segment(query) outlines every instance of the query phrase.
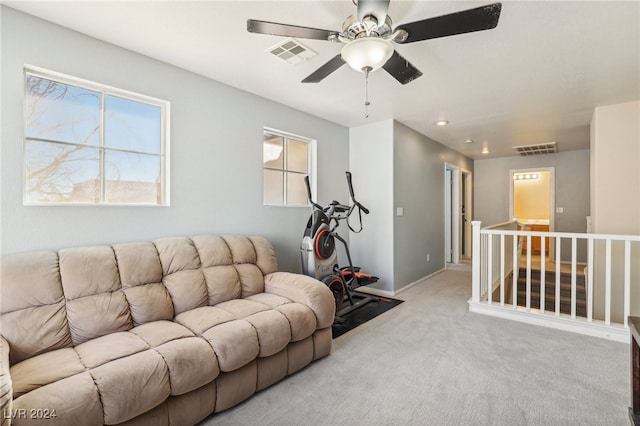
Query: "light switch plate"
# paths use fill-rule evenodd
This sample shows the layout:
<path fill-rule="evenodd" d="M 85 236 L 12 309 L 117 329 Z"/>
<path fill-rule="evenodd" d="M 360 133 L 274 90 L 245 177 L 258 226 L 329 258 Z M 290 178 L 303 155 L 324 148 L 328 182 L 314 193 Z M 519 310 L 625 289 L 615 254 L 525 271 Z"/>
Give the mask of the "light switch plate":
<path fill-rule="evenodd" d="M 403 216 L 404 214 L 404 209 L 402 207 L 398 207 L 396 210 L 396 215 L 399 216 Z"/>

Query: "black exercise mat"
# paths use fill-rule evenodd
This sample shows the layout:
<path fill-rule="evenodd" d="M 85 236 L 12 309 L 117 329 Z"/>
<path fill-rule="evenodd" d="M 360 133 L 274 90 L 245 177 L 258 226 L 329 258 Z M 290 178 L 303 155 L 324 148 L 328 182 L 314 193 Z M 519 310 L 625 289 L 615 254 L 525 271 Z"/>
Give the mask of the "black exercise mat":
<path fill-rule="evenodd" d="M 334 322 L 332 326 L 332 335 L 334 339 L 364 323 L 393 308 L 403 302 L 402 300 L 393 299 L 384 297 L 375 296 L 368 294 L 355 292 L 356 295 L 370 297 L 375 299 L 349 313 L 342 316 L 345 320 L 343 323 Z M 343 307 L 348 305 L 348 301 L 344 301 Z"/>

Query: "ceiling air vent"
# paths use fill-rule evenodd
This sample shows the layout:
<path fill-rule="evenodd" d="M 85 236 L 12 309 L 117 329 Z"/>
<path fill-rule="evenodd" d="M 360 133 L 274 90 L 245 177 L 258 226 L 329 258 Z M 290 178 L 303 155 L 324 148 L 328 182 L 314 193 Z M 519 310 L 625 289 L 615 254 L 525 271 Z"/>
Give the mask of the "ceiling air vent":
<path fill-rule="evenodd" d="M 273 55 L 289 63 L 294 64 L 302 62 L 311 58 L 317 55 L 317 53 L 293 38 L 288 38 L 282 42 L 266 50 Z"/>
<path fill-rule="evenodd" d="M 517 146 L 511 147 L 517 150 L 521 156 L 526 156 L 544 154 L 557 153 L 558 151 L 556 146 L 556 142 L 549 142 L 549 143 L 529 145 Z"/>

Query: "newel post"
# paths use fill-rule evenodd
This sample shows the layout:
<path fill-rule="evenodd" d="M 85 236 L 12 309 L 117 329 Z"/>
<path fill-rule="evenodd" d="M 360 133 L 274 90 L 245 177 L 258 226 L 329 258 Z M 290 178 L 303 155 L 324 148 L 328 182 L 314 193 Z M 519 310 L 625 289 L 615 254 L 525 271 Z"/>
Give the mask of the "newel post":
<path fill-rule="evenodd" d="M 480 269 L 481 255 L 480 232 L 482 221 L 472 221 L 472 297 L 472 301 L 476 303 L 480 303 L 481 283 Z"/>

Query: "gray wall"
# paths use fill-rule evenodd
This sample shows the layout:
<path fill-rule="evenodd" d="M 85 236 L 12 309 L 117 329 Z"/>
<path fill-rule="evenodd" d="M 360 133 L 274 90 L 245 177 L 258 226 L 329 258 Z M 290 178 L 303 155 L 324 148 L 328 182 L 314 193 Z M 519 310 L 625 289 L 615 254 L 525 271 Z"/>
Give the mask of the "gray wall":
<path fill-rule="evenodd" d="M 482 227 L 509 221 L 509 170 L 516 169 L 555 167 L 555 208 L 563 207 L 564 213 L 555 213 L 555 232 L 586 232 L 586 218 L 590 213 L 590 150 L 578 150 L 550 154 L 522 157 L 508 157 L 475 161 L 474 186 L 474 220 L 482 221 Z M 586 247 L 579 247 L 578 260 L 582 261 L 586 260 Z M 570 246 L 562 245 L 561 252 L 564 258 L 570 254 Z M 570 244 L 570 240 L 562 243 Z"/>
<path fill-rule="evenodd" d="M 473 161 L 400 123 L 390 119 L 350 129 L 350 158 L 357 198 L 371 210 L 371 214 L 364 217 L 365 229 L 361 234 L 350 234 L 351 250 L 355 264 L 380 277 L 380 281 L 368 287 L 393 295 L 406 286 L 445 268 L 445 207 L 444 190 L 445 162 L 473 172 Z M 396 216 L 397 207 L 404 208 L 404 216 Z M 425 259 L 430 254 L 430 263 Z"/>
<path fill-rule="evenodd" d="M 400 123 L 394 121 L 394 205 L 404 209 L 404 216 L 394 216 L 394 291 L 426 276 L 445 268 L 445 200 L 444 195 L 445 163 L 449 163 L 473 173 L 474 165 L 472 160 L 415 131 Z M 427 262 L 427 254 L 430 254 L 430 262 Z"/>
<path fill-rule="evenodd" d="M 1 253 L 134 241 L 145 241 L 166 236 L 192 235 L 201 233 L 262 235 L 270 239 L 275 246 L 282 270 L 300 271 L 299 245 L 310 209 L 262 206 L 262 127 L 266 126 L 317 139 L 318 198 L 322 204 L 332 199 L 348 199 L 343 173 L 348 167 L 348 129 L 343 127 L 166 64 L 46 22 L 2 6 L 2 73 L 1 174 Z M 23 64 L 36 66 L 171 101 L 171 207 L 104 207 L 22 206 L 23 158 Z"/>
<path fill-rule="evenodd" d="M 590 208 L 590 183 L 589 150 L 578 150 L 541 155 L 522 157 L 507 157 L 475 161 L 474 188 L 474 220 L 481 220 L 485 226 L 501 223 L 509 220 L 509 171 L 513 169 L 519 169 L 549 167 L 555 167 L 555 206 L 564 208 L 564 213 L 555 215 L 555 230 L 561 232 L 586 232 L 586 218 L 589 214 Z"/>

